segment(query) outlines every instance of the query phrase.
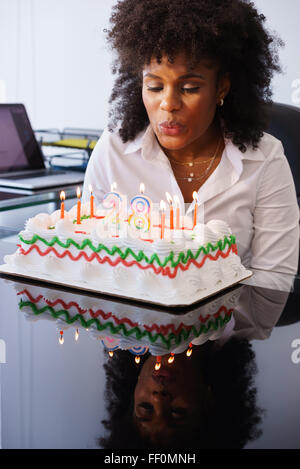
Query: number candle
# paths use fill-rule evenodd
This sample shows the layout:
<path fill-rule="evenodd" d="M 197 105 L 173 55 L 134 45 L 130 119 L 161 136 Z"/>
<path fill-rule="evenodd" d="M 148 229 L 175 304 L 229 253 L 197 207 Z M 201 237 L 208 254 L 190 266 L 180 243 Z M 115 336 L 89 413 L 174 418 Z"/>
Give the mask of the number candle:
<path fill-rule="evenodd" d="M 60 194 L 61 206 L 61 211 L 60 218 L 63 219 L 64 217 L 64 208 L 65 192 L 63 191 L 62 190 Z"/>
<path fill-rule="evenodd" d="M 94 216 L 94 198 L 92 190 L 92 186 L 90 185 L 89 184 L 90 198 L 90 217 L 93 218 Z"/>
<path fill-rule="evenodd" d="M 180 212 L 179 203 L 179 199 L 177 195 L 175 195 L 174 198 L 174 202 L 176 210 L 176 230 L 179 230 L 180 228 Z"/>
<path fill-rule="evenodd" d="M 170 230 L 174 230 L 174 215 L 173 204 L 171 195 L 167 192 L 166 193 L 166 197 L 170 206 Z"/>
<path fill-rule="evenodd" d="M 104 219 L 104 222 L 113 235 L 116 236 L 119 234 L 120 222 L 120 214 L 122 207 L 122 199 L 121 195 L 117 192 L 112 191 L 106 194 L 102 202 L 102 206 L 106 209 L 108 209 L 107 212 L 108 212 Z M 116 185 L 115 183 L 111 185 L 111 189 L 115 189 Z"/>
<path fill-rule="evenodd" d="M 193 228 L 195 227 L 197 223 L 198 209 L 198 194 L 195 190 L 193 193 L 193 198 L 195 203 L 194 206 L 194 213 Z"/>
<path fill-rule="evenodd" d="M 130 202 L 132 212 L 128 218 L 128 222 L 129 226 L 136 229 L 135 233 L 139 232 L 141 233 L 145 232 L 149 232 L 151 227 L 151 216 L 152 202 L 150 198 L 144 196 L 145 185 L 142 182 L 140 185 L 140 193 L 143 195 L 138 195 L 134 197 Z"/>
<path fill-rule="evenodd" d="M 160 203 L 161 217 L 161 226 L 160 239 L 164 239 L 165 221 L 165 212 L 166 206 L 164 201 L 162 199 Z"/>
<path fill-rule="evenodd" d="M 81 224 L 81 203 L 80 198 L 81 194 L 80 189 L 81 188 L 77 187 L 77 199 L 78 197 L 77 206 L 77 224 Z"/>

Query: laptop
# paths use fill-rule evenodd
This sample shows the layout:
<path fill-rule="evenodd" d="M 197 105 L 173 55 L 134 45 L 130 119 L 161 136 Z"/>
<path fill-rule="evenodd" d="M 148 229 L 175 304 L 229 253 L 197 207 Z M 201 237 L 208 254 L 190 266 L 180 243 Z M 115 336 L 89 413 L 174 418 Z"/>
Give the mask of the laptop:
<path fill-rule="evenodd" d="M 45 165 L 42 151 L 36 139 L 25 108 L 23 104 L 0 104 L 0 186 L 31 190 L 39 190 L 53 187 L 80 184 L 84 181 L 84 173 L 82 172 L 45 168 Z"/>

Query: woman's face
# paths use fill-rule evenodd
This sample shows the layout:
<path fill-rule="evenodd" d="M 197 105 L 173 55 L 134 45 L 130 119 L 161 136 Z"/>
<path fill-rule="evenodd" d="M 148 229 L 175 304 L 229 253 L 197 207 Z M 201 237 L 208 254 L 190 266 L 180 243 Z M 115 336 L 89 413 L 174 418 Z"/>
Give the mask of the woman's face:
<path fill-rule="evenodd" d="M 185 434 L 197 426 L 203 417 L 203 410 L 207 405 L 210 395 L 208 387 L 204 382 L 199 369 L 199 360 L 193 360 L 193 356 L 188 359 L 185 354 L 176 355 L 173 364 L 168 364 L 167 360 L 168 356 L 162 357 L 162 364 L 161 368 L 157 373 L 154 369 L 156 359 L 151 355 L 144 364 L 139 376 L 134 395 L 134 417 L 141 434 L 148 437 L 153 441 L 162 443 L 167 440 L 173 435 Z"/>
<path fill-rule="evenodd" d="M 187 61 L 184 55 L 180 53 L 172 64 L 164 55 L 160 64 L 154 59 L 143 70 L 143 87 L 142 92 L 143 100 L 150 122 L 160 144 L 164 148 L 170 150 L 195 149 L 198 144 L 202 145 L 210 136 L 217 106 L 221 99 L 225 97 L 229 90 L 230 84 L 228 75 L 218 78 L 218 66 L 207 60 L 203 60 L 192 70 L 188 69 Z"/>

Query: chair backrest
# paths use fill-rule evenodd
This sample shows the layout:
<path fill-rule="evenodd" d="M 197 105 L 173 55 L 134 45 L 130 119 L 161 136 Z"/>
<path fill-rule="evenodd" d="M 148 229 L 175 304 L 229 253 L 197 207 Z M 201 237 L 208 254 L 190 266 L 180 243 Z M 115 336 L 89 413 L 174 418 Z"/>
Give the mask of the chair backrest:
<path fill-rule="evenodd" d="M 284 148 L 285 154 L 289 162 L 294 179 L 297 195 L 298 203 L 300 206 L 300 108 L 297 107 L 279 103 L 275 103 L 267 106 L 268 112 L 270 116 L 270 124 L 267 132 L 279 139 L 282 143 Z"/>

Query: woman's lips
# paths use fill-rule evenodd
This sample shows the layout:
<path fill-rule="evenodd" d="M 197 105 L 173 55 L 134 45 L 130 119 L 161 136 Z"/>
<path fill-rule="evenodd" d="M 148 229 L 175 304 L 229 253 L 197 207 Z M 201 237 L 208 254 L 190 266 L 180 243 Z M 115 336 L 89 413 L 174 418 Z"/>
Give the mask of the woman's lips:
<path fill-rule="evenodd" d="M 178 135 L 183 132 L 184 126 L 176 122 L 170 122 L 166 121 L 159 124 L 159 129 L 162 134 L 167 135 Z"/>

